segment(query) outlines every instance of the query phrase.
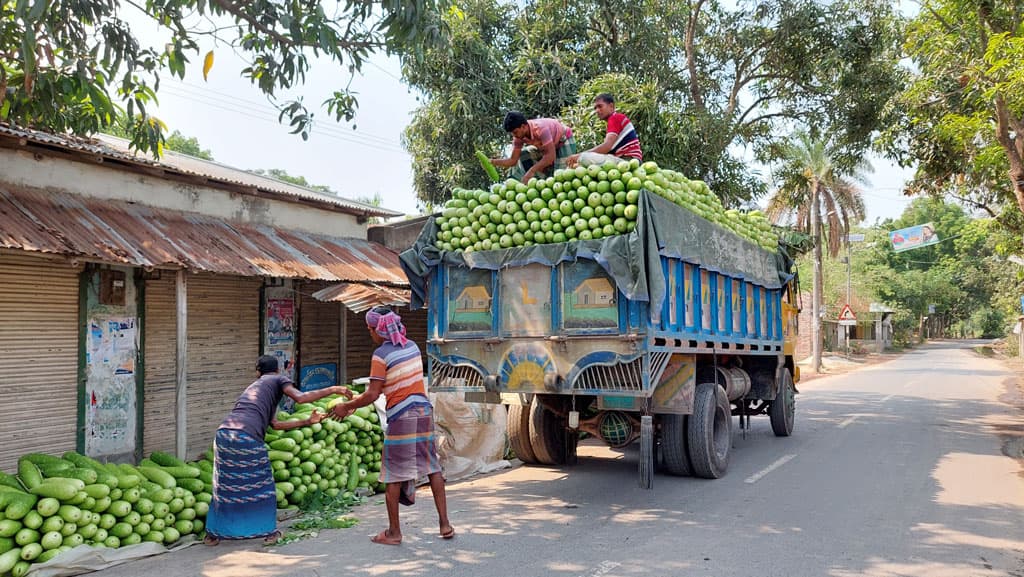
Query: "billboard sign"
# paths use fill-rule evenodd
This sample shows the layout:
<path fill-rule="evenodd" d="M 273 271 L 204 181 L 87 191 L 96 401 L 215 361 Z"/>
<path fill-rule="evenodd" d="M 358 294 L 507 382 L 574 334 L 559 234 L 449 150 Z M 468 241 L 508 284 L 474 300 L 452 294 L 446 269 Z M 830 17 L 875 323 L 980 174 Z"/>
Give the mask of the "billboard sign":
<path fill-rule="evenodd" d="M 932 223 L 926 223 L 924 224 L 897 230 L 889 233 L 893 248 L 897 252 L 901 252 L 938 243 L 940 240 L 936 233 Z"/>

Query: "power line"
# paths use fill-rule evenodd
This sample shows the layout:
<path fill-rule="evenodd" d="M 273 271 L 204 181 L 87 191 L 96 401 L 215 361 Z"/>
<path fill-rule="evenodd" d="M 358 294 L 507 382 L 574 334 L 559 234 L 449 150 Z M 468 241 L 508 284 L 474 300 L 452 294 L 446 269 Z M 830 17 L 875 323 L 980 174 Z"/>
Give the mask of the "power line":
<path fill-rule="evenodd" d="M 389 144 L 361 138 L 357 135 L 351 135 L 314 124 L 310 132 L 326 137 L 383 151 L 399 154 L 408 154 L 405 150 Z M 275 117 L 268 117 L 263 114 L 259 114 L 240 108 L 234 108 L 212 101 L 201 101 L 186 95 L 182 95 L 169 91 L 170 95 L 189 100 L 213 108 L 274 124 L 279 127 L 284 127 Z"/>
<path fill-rule="evenodd" d="M 279 116 L 279 111 L 268 103 L 259 103 L 248 99 L 236 97 L 217 90 L 201 87 L 175 80 L 175 82 L 164 86 L 169 93 L 180 98 L 191 100 L 198 100 L 205 105 L 214 102 L 234 108 L 239 106 L 248 109 L 252 112 L 262 114 L 272 114 L 275 119 Z M 371 140 L 380 145 L 387 146 L 405 152 L 401 145 L 394 140 L 362 131 L 356 131 L 360 141 Z M 339 128 L 328 125 L 318 126 L 318 131 L 333 132 L 345 138 L 353 135 Z"/>
<path fill-rule="evenodd" d="M 215 95 L 199 94 L 181 89 L 175 86 L 167 86 L 167 93 L 180 98 L 223 109 L 226 105 L 228 111 L 234 111 L 238 108 L 247 109 L 251 114 L 270 115 L 276 123 L 280 112 L 269 105 L 264 106 L 240 104 L 226 97 L 219 97 Z M 359 132 L 358 136 L 329 125 L 318 126 L 319 131 L 335 134 L 340 137 L 349 139 L 358 138 L 359 142 L 370 141 L 378 145 L 404 151 L 395 141 L 367 133 Z"/>
<path fill-rule="evenodd" d="M 328 131 L 319 130 L 315 132 L 321 136 L 353 144 L 357 144 L 378 150 L 384 152 L 389 152 L 395 154 L 408 154 L 405 150 L 392 147 L 381 146 L 371 141 L 364 141 L 354 137 L 348 137 Z M 265 116 L 249 113 L 236 108 L 235 109 L 211 102 L 203 102 L 204 105 L 250 118 L 270 123 L 278 126 L 282 126 L 276 119 L 272 119 Z"/>
<path fill-rule="evenodd" d="M 398 81 L 404 83 L 404 80 L 377 64 L 371 60 L 365 61 L 372 66 L 376 68 L 385 74 Z"/>

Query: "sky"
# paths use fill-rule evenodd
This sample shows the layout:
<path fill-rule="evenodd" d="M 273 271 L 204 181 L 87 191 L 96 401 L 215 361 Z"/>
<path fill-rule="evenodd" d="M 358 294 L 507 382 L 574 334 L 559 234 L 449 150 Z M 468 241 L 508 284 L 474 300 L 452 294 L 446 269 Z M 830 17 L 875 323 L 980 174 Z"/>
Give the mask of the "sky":
<path fill-rule="evenodd" d="M 198 139 L 202 147 L 209 150 L 217 162 L 244 169 L 284 169 L 291 175 L 303 176 L 312 184 L 327 186 L 345 198 L 356 199 L 381 195 L 383 207 L 410 214 L 419 213 L 412 181 L 411 158 L 401 145 L 401 136 L 418 104 L 417 93 L 402 83 L 398 58 L 375 54 L 351 84 L 360 102 L 353 125 L 335 122 L 319 105 L 336 89 L 349 81 L 347 74 L 328 62 L 317 62 L 307 75 L 307 82 L 290 94 L 302 96 L 308 108 L 315 113 L 316 123 L 308 141 L 288 133 L 287 126 L 278 123 L 276 109 L 240 73 L 246 64 L 226 46 L 210 46 L 202 50 L 215 49 L 215 62 L 206 82 L 202 76 L 202 56 L 193 56 L 183 81 L 164 75 L 158 95 L 159 103 L 154 112 L 170 129 Z M 879 220 L 898 217 L 911 200 L 899 192 L 911 173 L 883 159 L 873 158 L 874 173 L 869 176 L 870 184 L 862 188 L 867 208 L 866 226 Z M 143 24 L 134 24 L 145 31 Z"/>

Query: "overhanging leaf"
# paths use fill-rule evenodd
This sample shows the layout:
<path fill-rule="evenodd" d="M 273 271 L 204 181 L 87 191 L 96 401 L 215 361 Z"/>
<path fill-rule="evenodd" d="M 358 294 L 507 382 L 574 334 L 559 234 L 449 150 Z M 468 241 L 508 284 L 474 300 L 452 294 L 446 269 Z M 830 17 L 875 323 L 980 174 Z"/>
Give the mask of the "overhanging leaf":
<path fill-rule="evenodd" d="M 203 70 L 203 76 L 205 82 L 208 78 L 208 75 L 214 64 L 214 51 L 210 50 L 206 55 L 204 59 Z"/>

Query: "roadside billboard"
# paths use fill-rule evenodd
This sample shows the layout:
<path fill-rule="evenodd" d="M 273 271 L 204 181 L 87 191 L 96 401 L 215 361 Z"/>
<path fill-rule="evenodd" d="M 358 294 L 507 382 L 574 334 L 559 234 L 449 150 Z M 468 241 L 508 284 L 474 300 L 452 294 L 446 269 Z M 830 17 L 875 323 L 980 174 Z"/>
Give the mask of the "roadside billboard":
<path fill-rule="evenodd" d="M 932 223 L 927 223 L 890 232 L 889 236 L 895 252 L 900 252 L 938 243 L 940 240 L 935 231 Z"/>

